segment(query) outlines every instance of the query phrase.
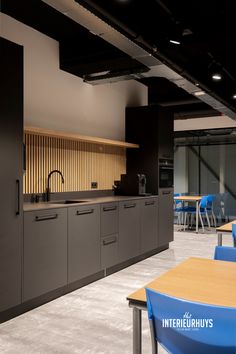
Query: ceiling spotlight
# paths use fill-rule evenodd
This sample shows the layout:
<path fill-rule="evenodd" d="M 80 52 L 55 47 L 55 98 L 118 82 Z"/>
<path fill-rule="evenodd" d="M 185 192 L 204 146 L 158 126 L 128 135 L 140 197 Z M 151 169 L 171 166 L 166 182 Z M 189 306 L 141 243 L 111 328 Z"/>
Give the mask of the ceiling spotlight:
<path fill-rule="evenodd" d="M 205 93 L 202 89 L 201 91 L 198 91 L 194 92 L 194 95 L 197 96 L 201 96 L 205 95 Z"/>
<path fill-rule="evenodd" d="M 182 35 L 182 36 L 186 36 L 194 34 L 193 33 L 189 28 L 185 28 L 184 30 L 183 28 Z"/>
<path fill-rule="evenodd" d="M 236 94 L 235 94 L 231 97 L 234 99 L 236 99 Z"/>
<path fill-rule="evenodd" d="M 174 40 L 169 40 L 169 42 L 176 45 L 180 45 L 182 43 L 180 41 Z"/>
<path fill-rule="evenodd" d="M 212 75 L 212 79 L 216 81 L 220 81 L 222 79 L 222 75 L 218 73 L 215 73 Z"/>

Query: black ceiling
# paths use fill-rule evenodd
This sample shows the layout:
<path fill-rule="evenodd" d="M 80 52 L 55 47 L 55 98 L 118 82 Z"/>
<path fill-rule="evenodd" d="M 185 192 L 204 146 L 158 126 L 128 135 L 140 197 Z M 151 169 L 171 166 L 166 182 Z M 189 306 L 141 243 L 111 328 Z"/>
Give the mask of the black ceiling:
<path fill-rule="evenodd" d="M 107 71 L 131 70 L 135 72 L 145 71 L 149 69 L 113 46 L 99 37 L 94 35 L 86 29 L 77 23 L 40 0 L 1 0 L 1 11 L 29 26 L 60 42 L 60 67 L 64 70 L 81 77 L 85 76 L 92 73 Z"/>
<path fill-rule="evenodd" d="M 157 48 L 157 54 L 196 79 L 199 83 L 203 84 L 216 93 L 236 109 L 235 101 L 230 98 L 236 89 L 235 81 L 236 71 L 234 66 L 236 54 L 233 50 L 235 29 L 232 25 L 234 15 L 232 1 L 228 4 L 220 6 L 213 1 L 204 2 L 200 0 L 196 2 L 189 1 L 129 0 L 76 0 L 109 22 L 136 41 L 142 40 L 153 48 Z M 117 72 L 142 72 L 149 69 L 148 68 L 86 29 L 66 16 L 39 0 L 1 0 L 1 11 L 47 35 L 58 41 L 60 45 L 60 68 L 81 77 L 104 71 Z M 165 79 L 157 78 L 149 78 L 141 81 L 149 87 L 149 104 L 157 104 L 172 105 L 176 113 L 176 118 L 188 117 L 188 112 L 193 115 L 195 111 L 207 112 L 211 115 L 217 112 L 211 110 L 208 106 Z M 222 82 L 214 83 L 210 77 L 210 71 L 215 61 L 225 73 Z M 169 39 L 175 39 L 177 35 L 181 37 L 181 45 L 177 46 L 169 43 Z M 183 31 L 191 33 L 183 36 Z"/>
<path fill-rule="evenodd" d="M 95 12 L 126 33 L 135 40 L 145 42 L 155 50 L 157 48 L 157 57 L 164 59 L 186 77 L 190 77 L 194 81 L 200 83 L 201 86 L 213 92 L 235 110 L 236 108 L 236 100 L 232 98 L 236 91 L 236 26 L 234 25 L 236 9 L 236 2 L 232 0 L 230 1 L 199 0 L 195 1 L 184 0 L 180 1 L 166 0 L 150 0 L 146 1 L 140 0 L 75 0 Z M 219 82 L 212 81 L 212 73 L 218 71 L 222 73 L 223 79 Z M 170 43 L 169 40 L 177 40 L 182 43 L 178 45 Z"/>

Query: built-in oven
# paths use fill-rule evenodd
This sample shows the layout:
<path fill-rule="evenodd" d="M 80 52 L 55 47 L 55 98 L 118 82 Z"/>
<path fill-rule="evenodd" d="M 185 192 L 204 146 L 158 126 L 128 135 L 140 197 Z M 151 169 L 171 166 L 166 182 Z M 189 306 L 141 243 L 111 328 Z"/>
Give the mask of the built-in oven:
<path fill-rule="evenodd" d="M 174 164 L 173 159 L 159 159 L 159 188 L 173 188 L 174 178 Z"/>

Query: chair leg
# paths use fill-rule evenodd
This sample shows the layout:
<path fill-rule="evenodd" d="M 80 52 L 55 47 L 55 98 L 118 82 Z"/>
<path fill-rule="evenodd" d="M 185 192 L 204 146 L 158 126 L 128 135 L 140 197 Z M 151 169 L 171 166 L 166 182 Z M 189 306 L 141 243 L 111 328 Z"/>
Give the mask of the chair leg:
<path fill-rule="evenodd" d="M 193 218 L 193 214 L 191 214 L 190 222 L 190 226 L 192 229 Z"/>
<path fill-rule="evenodd" d="M 204 233 L 204 226 L 201 214 L 199 211 L 199 217 L 202 227 Z"/>
<path fill-rule="evenodd" d="M 214 223 L 215 224 L 213 224 L 216 229 L 216 218 L 214 213 L 212 209 L 212 215 Z"/>
<path fill-rule="evenodd" d="M 206 215 L 205 213 L 208 225 L 209 229 L 210 227 L 210 222 L 209 217 L 207 212 L 206 210 Z"/>
<path fill-rule="evenodd" d="M 152 354 L 158 354 L 158 346 L 157 342 L 155 338 L 155 333 L 154 324 L 152 320 L 149 320 L 150 327 L 151 337 L 152 350 Z"/>
<path fill-rule="evenodd" d="M 184 211 L 184 232 L 186 229 L 187 215 L 186 211 L 185 213 Z"/>

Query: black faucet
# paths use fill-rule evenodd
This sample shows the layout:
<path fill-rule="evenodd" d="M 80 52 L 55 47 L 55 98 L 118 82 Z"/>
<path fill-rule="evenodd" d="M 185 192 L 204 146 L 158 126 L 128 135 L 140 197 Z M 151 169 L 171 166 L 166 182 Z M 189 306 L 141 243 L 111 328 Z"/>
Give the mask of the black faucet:
<path fill-rule="evenodd" d="M 64 182 L 64 178 L 61 171 L 60 171 L 56 169 L 54 170 L 53 170 L 48 174 L 47 181 L 46 195 L 46 201 L 50 201 L 50 179 L 53 173 L 57 173 L 60 174 L 62 181 L 63 184 Z"/>

